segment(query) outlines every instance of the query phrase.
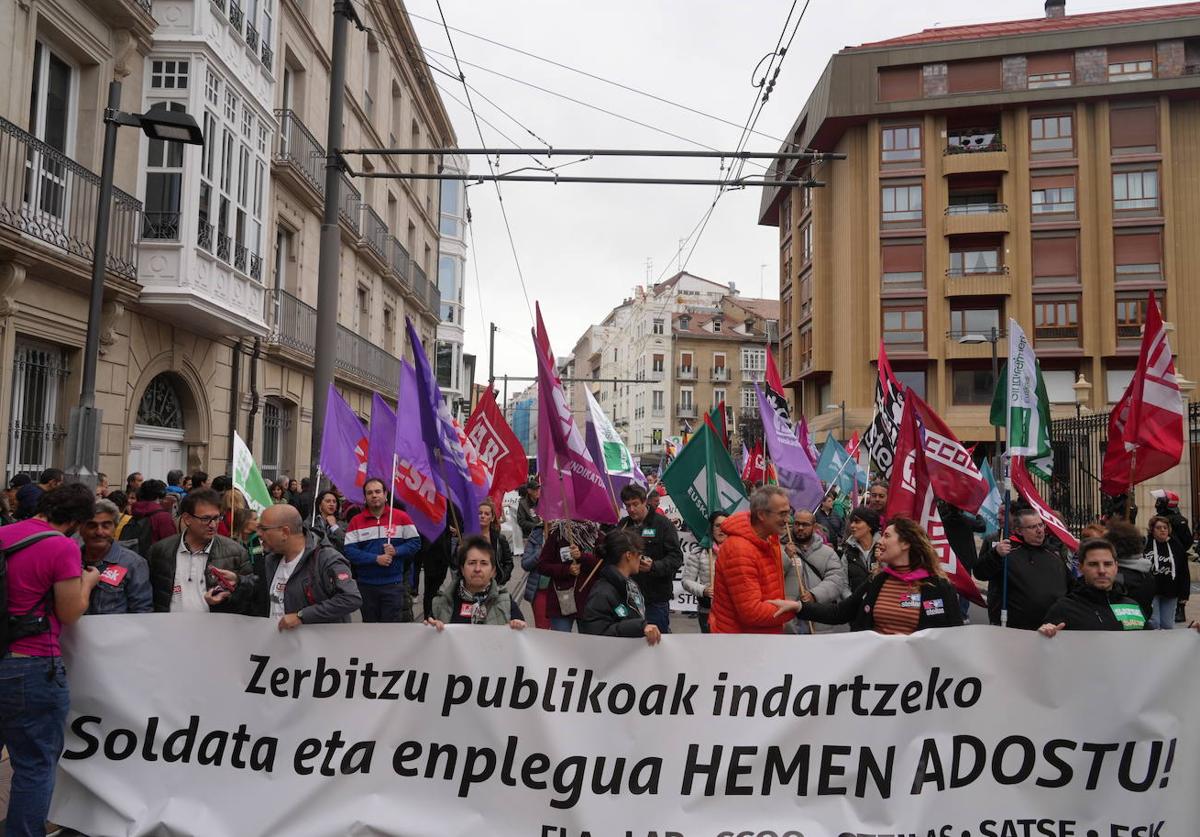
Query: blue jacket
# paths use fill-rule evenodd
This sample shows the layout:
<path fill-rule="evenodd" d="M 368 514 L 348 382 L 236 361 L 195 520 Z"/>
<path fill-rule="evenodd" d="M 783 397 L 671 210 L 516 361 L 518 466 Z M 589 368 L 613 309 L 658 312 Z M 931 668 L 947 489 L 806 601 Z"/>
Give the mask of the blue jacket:
<path fill-rule="evenodd" d="M 409 516 L 399 508 L 391 511 L 392 536 L 388 539 L 389 511 L 386 507 L 378 518 L 367 511 L 360 512 L 347 524 L 345 538 L 344 553 L 357 571 L 358 585 L 375 585 L 398 584 L 405 580 L 405 573 L 421 546 L 421 538 Z M 378 564 L 377 559 L 383 552 L 384 544 L 390 542 L 395 548 L 396 558 L 388 568 Z"/>
<path fill-rule="evenodd" d="M 108 553 L 96 566 L 101 575 L 101 580 L 92 591 L 86 613 L 91 615 L 134 613 L 153 613 L 153 598 L 148 565 L 144 557 L 114 541 Z"/>

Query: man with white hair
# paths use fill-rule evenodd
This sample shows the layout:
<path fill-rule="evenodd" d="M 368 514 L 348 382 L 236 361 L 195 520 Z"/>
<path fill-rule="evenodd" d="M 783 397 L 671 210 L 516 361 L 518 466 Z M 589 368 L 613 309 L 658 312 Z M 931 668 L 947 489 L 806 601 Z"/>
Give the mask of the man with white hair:
<path fill-rule="evenodd" d="M 87 614 L 152 613 L 153 599 L 148 566 L 144 558 L 115 541 L 114 532 L 120 512 L 116 505 L 107 499 L 99 499 L 95 502 L 93 517 L 81 526 L 78 533 L 82 541 L 81 553 L 84 566 L 97 568 L 100 579 L 90 594 Z"/>

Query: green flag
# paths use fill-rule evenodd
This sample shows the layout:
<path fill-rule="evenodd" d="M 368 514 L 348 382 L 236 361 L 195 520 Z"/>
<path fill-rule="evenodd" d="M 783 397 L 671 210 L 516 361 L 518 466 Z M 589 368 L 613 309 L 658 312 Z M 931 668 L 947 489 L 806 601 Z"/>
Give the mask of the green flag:
<path fill-rule="evenodd" d="M 662 474 L 662 481 L 684 520 L 702 546 L 709 547 L 709 516 L 715 512 L 730 514 L 748 507 L 748 503 L 738 471 L 727 451 L 708 424 L 704 422 Z"/>
<path fill-rule="evenodd" d="M 232 481 L 235 488 L 241 491 L 246 500 L 248 507 L 260 513 L 273 503 L 270 493 L 253 458 L 251 453 L 240 436 L 235 431 L 233 443 L 233 454 Z"/>
<path fill-rule="evenodd" d="M 1053 467 L 1053 453 L 1050 441 L 1050 411 L 1048 397 L 1040 367 L 1028 338 L 1015 320 L 1010 319 L 1008 335 L 1010 348 L 1008 361 L 997 381 L 989 418 L 992 425 L 1007 428 L 1007 447 L 1009 455 L 1027 458 L 1028 469 L 1044 480 L 1049 480 Z"/>

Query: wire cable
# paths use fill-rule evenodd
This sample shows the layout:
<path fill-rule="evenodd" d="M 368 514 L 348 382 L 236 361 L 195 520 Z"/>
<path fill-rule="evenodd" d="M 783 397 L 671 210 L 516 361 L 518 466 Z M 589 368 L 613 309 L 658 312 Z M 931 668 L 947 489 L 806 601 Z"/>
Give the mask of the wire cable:
<path fill-rule="evenodd" d="M 526 302 L 531 324 L 534 320 L 534 314 L 520 262 L 510 222 L 504 202 L 499 182 L 493 181 L 503 220 L 521 287 Z M 437 0 L 437 6 L 459 77 L 464 89 L 465 95 L 481 145 L 486 147 L 479 119 L 471 100 L 471 92 L 465 80 L 465 76 L 455 48 L 440 0 Z M 495 175 L 495 170 L 489 157 L 488 162 L 490 172 Z"/>
<path fill-rule="evenodd" d="M 647 98 L 724 124 L 731 127 L 741 127 L 736 123 L 719 116 L 688 106 L 640 89 L 578 68 L 490 38 L 458 28 L 450 27 L 453 31 L 536 60 Z M 408 16 L 437 25 L 435 20 L 410 11 Z M 784 142 L 781 138 L 755 131 L 760 136 L 778 142 Z"/>

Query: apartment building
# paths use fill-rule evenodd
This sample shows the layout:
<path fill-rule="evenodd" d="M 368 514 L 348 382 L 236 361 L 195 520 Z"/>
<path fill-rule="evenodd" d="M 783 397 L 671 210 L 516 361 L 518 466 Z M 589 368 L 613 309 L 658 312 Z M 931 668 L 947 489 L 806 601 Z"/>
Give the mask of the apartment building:
<path fill-rule="evenodd" d="M 233 431 L 244 435 L 269 476 L 308 469 L 316 281 L 324 151 L 313 132 L 325 132 L 332 3 L 313 0 L 219 0 L 190 4 L 152 3 L 148 0 L 65 0 L 53 3 L 7 3 L 0 8 L 0 39 L 10 44 L 8 83 L 0 101 L 0 393 L 5 475 L 62 464 L 67 415 L 78 402 L 108 82 L 123 83 L 121 109 L 186 111 L 202 126 L 204 147 L 152 142 L 134 128 L 120 129 L 97 374 L 97 406 L 103 411 L 99 469 L 114 477 L 135 470 L 160 477 L 171 468 L 226 470 Z M 395 395 L 404 314 L 415 318 L 432 348 L 441 298 L 430 280 L 439 246 L 436 184 L 347 184 L 343 199 L 342 294 L 337 352 L 337 379 L 361 415 L 367 416 L 372 389 Z M 408 60 L 420 50 L 400 4 L 364 3 L 371 33 L 353 35 L 346 144 L 396 145 L 397 126 L 405 126 L 405 143 L 453 145 L 453 133 L 426 69 Z M 431 171 L 435 160 L 378 161 L 391 169 Z M 379 136 L 379 123 L 393 126 L 387 138 Z M 379 90 L 391 90 L 390 110 Z"/>
<path fill-rule="evenodd" d="M 1190 277 L 1200 243 L 1196 184 L 1200 169 L 1200 3 L 1067 16 L 1063 0 L 1048 0 L 1043 18 L 937 29 L 842 50 L 833 56 L 788 135 L 800 147 L 846 153 L 847 159 L 810 170 L 825 188 L 767 190 L 761 206 L 760 223 L 780 228 L 782 375 L 817 431 L 836 428 L 841 416 L 825 406 L 845 402 L 849 427 L 864 427 L 871 416 L 877 348 L 883 341 L 898 377 L 930 402 L 965 441 L 990 441 L 987 413 L 993 389 L 990 330 L 999 329 L 998 354 L 1007 356 L 1003 330 L 1012 315 L 1034 339 L 1056 414 L 1074 414 L 1076 407 L 1103 410 L 1119 398 L 1135 366 L 1148 291 L 1155 291 L 1167 319 L 1184 323 L 1200 292 Z M 1200 335 L 1183 327 L 1171 336 L 1181 373 L 1200 374 Z"/>
<path fill-rule="evenodd" d="M 324 197 L 324 148 L 318 138 L 326 132 L 333 18 L 331 0 L 281 0 L 278 17 L 279 39 L 276 55 L 275 128 L 270 162 L 274 185 L 269 231 L 272 240 L 267 309 L 269 333 L 262 346 L 263 365 L 257 387 L 243 395 L 249 434 L 265 477 L 308 470 L 309 462 L 320 224 Z M 404 329 L 405 316 L 414 319 L 427 352 L 433 357 L 441 306 L 437 277 L 440 242 L 440 182 L 343 177 L 340 202 L 341 260 L 336 370 L 337 386 L 360 417 L 369 418 L 372 394 L 377 391 L 394 404 L 401 357 L 410 356 Z M 404 7 L 395 0 L 368 0 L 356 6 L 367 32 L 350 27 L 344 134 L 345 147 L 449 147 L 455 144 L 453 129 L 426 65 L 412 58 L 422 52 Z M 400 158 L 375 156 L 350 161 L 365 171 L 434 173 L 440 161 L 430 156 Z"/>
<path fill-rule="evenodd" d="M 435 372 L 444 397 L 452 404 L 465 402 L 468 413 L 473 402 L 474 358 L 470 362 L 469 376 L 467 358 L 463 352 L 465 338 L 464 287 L 466 280 L 467 247 L 466 190 L 463 181 L 448 180 L 441 182 L 440 219 L 440 239 L 437 278 L 441 299 L 435 356 Z M 444 171 L 464 174 L 468 171 L 466 158 L 456 155 L 444 159 Z"/>

